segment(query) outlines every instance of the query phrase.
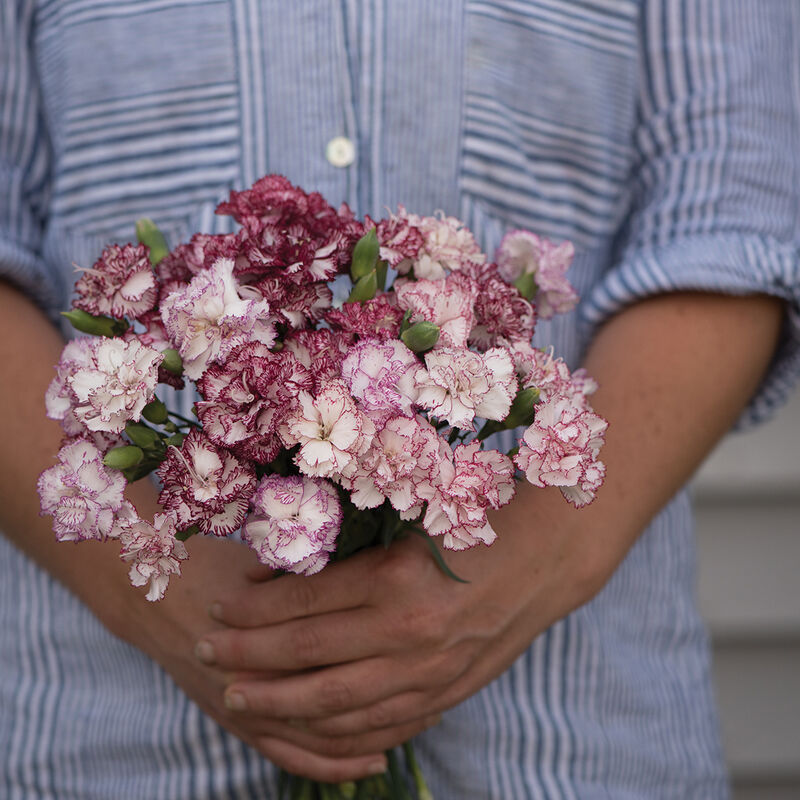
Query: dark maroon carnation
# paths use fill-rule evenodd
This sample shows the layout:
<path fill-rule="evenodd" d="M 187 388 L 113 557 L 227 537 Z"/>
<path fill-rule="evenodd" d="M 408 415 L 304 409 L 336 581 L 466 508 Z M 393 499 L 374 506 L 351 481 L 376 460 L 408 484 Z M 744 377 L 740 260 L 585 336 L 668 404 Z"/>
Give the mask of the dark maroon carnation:
<path fill-rule="evenodd" d="M 318 391 L 332 378 L 341 377 L 341 365 L 355 337 L 348 333 L 321 329 L 313 330 L 296 331 L 289 334 L 284 341 L 284 345 L 311 374 L 314 381 L 314 393 Z"/>
<path fill-rule="evenodd" d="M 218 447 L 199 429 L 193 427 L 180 448 L 168 447 L 167 456 L 156 472 L 163 485 L 159 501 L 164 508 L 175 513 L 181 530 L 196 524 L 202 533 L 223 536 L 230 534 L 241 526 L 247 514 L 250 499 L 256 487 L 255 468 L 249 463 L 241 461 L 225 449 Z"/>
<path fill-rule="evenodd" d="M 302 284 L 290 283 L 277 276 L 261 280 L 256 285 L 262 296 L 269 302 L 270 306 L 283 316 L 292 328 L 300 329 L 306 327 L 308 323 L 316 323 L 322 318 L 326 310 L 330 308 L 332 300 L 332 292 L 326 282 L 310 282 Z"/>
<path fill-rule="evenodd" d="M 331 327 L 360 337 L 398 338 L 404 313 L 402 309 L 390 303 L 384 294 L 363 303 L 346 303 L 339 309 L 330 311 L 325 315 L 325 319 Z"/>
<path fill-rule="evenodd" d="M 208 368 L 198 382 L 198 389 L 204 400 L 196 404 L 198 415 L 206 434 L 215 444 L 229 448 L 240 457 L 263 464 L 273 460 L 283 446 L 278 434 L 279 428 L 288 413 L 294 407 L 299 391 L 312 391 L 314 383 L 309 370 L 297 361 L 290 352 L 272 353 L 263 343 L 251 342 L 237 348 L 223 364 L 215 364 Z"/>
<path fill-rule="evenodd" d="M 395 215 L 389 218 L 381 220 L 376 223 L 368 216 L 365 220 L 365 230 L 375 227 L 376 235 L 380 245 L 380 257 L 394 267 L 405 259 L 416 259 L 424 243 L 424 237 L 421 231 L 410 223 L 407 217 L 400 215 Z"/>

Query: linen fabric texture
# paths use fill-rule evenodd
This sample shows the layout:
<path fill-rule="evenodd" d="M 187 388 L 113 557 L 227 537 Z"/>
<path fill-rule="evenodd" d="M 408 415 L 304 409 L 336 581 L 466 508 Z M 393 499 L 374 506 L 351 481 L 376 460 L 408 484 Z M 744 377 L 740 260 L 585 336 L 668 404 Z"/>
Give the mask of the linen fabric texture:
<path fill-rule="evenodd" d="M 772 294 L 787 301 L 784 334 L 770 374 L 742 418 L 742 425 L 763 419 L 783 400 L 800 369 L 800 5 L 794 0 L 368 0 L 324 2 L 260 0 L 7 0 L 0 9 L 0 270 L 52 315 L 68 303 L 74 264 L 90 266 L 107 243 L 130 241 L 137 217 L 152 216 L 174 246 L 196 231 L 223 232 L 231 220 L 213 215 L 218 201 L 270 171 L 377 218 L 401 203 L 416 214 L 443 211 L 463 218 L 490 255 L 508 229 L 526 228 L 577 247 L 570 277 L 584 301 L 571 315 L 538 324 L 536 343 L 551 344 L 575 367 L 598 324 L 643 297 L 679 290 Z M 727 798 L 728 792 L 710 686 L 708 641 L 694 604 L 695 555 L 689 502 L 682 492 L 651 524 L 605 589 L 594 600 L 542 634 L 510 670 L 417 740 L 420 759 L 437 800 L 552 798 Z M 0 795 L 14 798 L 274 798 L 275 769 L 201 713 L 157 665 L 104 630 L 72 595 L 0 536 L 0 753 Z M 336 167 L 324 157 L 329 141 L 345 136 L 356 150 L 352 164 Z M 171 398 L 186 411 L 192 398 Z"/>

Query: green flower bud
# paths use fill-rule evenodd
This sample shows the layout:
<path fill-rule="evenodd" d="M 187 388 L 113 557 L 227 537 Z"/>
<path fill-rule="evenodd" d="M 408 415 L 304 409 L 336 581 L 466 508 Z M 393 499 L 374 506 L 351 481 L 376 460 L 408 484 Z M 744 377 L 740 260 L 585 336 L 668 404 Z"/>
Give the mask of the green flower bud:
<path fill-rule="evenodd" d="M 180 432 L 176 432 L 165 440 L 165 444 L 168 446 L 172 446 L 176 447 L 180 449 L 187 434 Z"/>
<path fill-rule="evenodd" d="M 165 238 L 153 221 L 147 218 L 141 218 L 136 223 L 136 232 L 137 240 L 148 247 L 150 261 L 153 266 L 157 265 L 170 252 Z"/>
<path fill-rule="evenodd" d="M 527 273 L 520 276 L 513 284 L 525 299 L 530 300 L 534 297 L 538 289 L 533 273 Z"/>
<path fill-rule="evenodd" d="M 144 456 L 142 449 L 136 446 L 127 445 L 113 448 L 103 457 L 103 463 L 107 466 L 114 469 L 123 470 L 133 467 L 140 463 Z"/>
<path fill-rule="evenodd" d="M 377 282 L 376 273 L 372 271 L 357 280 L 349 296 L 348 302 L 363 302 L 372 299 L 375 295 L 377 291 Z"/>
<path fill-rule="evenodd" d="M 97 336 L 103 336 L 111 338 L 122 334 L 129 328 L 128 323 L 124 320 L 119 320 L 104 316 L 94 316 L 80 309 L 75 309 L 61 313 L 72 325 L 77 331 Z"/>
<path fill-rule="evenodd" d="M 374 227 L 366 234 L 360 238 L 354 247 L 350 271 L 351 278 L 355 282 L 374 271 L 378 262 L 379 251 L 380 247 Z"/>
<path fill-rule="evenodd" d="M 162 439 L 158 432 L 141 423 L 129 422 L 125 427 L 125 432 L 129 439 L 136 445 L 144 450 L 149 450 L 163 447 Z"/>
<path fill-rule="evenodd" d="M 414 324 L 401 334 L 400 338 L 406 345 L 411 350 L 416 353 L 424 352 L 431 349 L 435 345 L 439 338 L 440 330 L 439 326 L 429 321 L 424 320 Z"/>
<path fill-rule="evenodd" d="M 161 365 L 164 369 L 173 374 L 179 376 L 183 373 L 183 366 L 181 357 L 177 350 L 170 348 L 162 351 L 163 359 Z"/>
<path fill-rule="evenodd" d="M 195 534 L 199 533 L 199 527 L 195 524 L 186 529 L 182 531 L 176 532 L 175 538 L 181 541 L 185 541 Z"/>
<path fill-rule="evenodd" d="M 158 398 L 154 398 L 151 402 L 144 406 L 142 410 L 142 416 L 148 421 L 155 424 L 162 424 L 166 422 L 168 418 L 166 405 Z"/>
<path fill-rule="evenodd" d="M 522 426 L 527 427 L 532 424 L 534 417 L 534 406 L 538 402 L 540 393 L 538 389 L 534 387 L 529 387 L 518 392 L 512 403 L 508 414 L 504 422 L 505 428 L 509 429 Z"/>

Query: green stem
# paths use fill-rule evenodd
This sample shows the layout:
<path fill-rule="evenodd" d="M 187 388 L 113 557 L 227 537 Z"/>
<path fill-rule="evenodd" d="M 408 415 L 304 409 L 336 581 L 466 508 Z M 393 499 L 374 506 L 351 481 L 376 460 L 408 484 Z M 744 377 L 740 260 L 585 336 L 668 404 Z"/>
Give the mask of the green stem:
<path fill-rule="evenodd" d="M 408 741 L 403 744 L 403 750 L 405 755 L 408 768 L 412 775 L 417 793 L 417 800 L 433 800 L 433 796 L 425 781 L 424 777 L 414 754 L 412 742 Z"/>

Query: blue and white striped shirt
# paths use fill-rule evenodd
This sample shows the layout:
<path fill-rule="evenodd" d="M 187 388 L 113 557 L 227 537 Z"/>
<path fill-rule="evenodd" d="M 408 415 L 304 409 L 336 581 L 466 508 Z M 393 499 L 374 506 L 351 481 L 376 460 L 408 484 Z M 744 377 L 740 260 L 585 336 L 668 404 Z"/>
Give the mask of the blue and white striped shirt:
<path fill-rule="evenodd" d="M 597 324 L 642 297 L 680 289 L 773 294 L 788 301 L 781 351 L 743 421 L 761 419 L 784 397 L 800 368 L 800 5 L 795 0 L 363 0 L 2 0 L 0 15 L 0 270 L 51 313 L 66 304 L 74 263 L 89 265 L 109 241 L 129 241 L 136 217 L 154 217 L 174 245 L 196 231 L 223 231 L 230 220 L 213 216 L 215 204 L 270 171 L 376 217 L 401 202 L 419 214 L 441 209 L 465 219 L 489 253 L 508 228 L 524 227 L 577 245 L 571 277 L 585 301 L 577 312 L 538 326 L 538 336 L 576 363 Z M 727 790 L 711 696 L 707 641 L 694 606 L 694 547 L 688 499 L 682 493 L 655 519 L 601 595 L 539 637 L 508 672 L 420 739 L 421 758 L 438 800 L 550 798 L 725 798 Z M 89 800 L 104 798 L 274 798 L 276 781 L 269 765 L 203 715 L 153 662 L 106 632 L 77 600 L 0 536 L 0 781 L 2 797 Z M 353 163 L 337 167 L 326 158 L 326 145 L 340 135 L 356 147 Z"/>

